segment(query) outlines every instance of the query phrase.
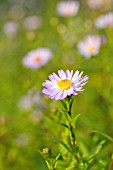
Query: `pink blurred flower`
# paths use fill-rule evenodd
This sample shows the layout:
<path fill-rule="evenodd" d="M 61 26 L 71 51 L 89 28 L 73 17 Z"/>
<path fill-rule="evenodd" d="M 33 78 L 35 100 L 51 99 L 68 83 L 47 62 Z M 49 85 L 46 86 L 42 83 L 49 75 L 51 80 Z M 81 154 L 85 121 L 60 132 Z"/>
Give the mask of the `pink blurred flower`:
<path fill-rule="evenodd" d="M 78 3 L 80 2 L 74 1 L 62 1 L 58 3 L 57 6 L 57 11 L 60 16 L 64 17 L 68 17 L 75 16 L 77 13 L 79 9 L 80 4 Z"/>
<path fill-rule="evenodd" d="M 30 16 L 26 18 L 23 20 L 23 25 L 26 30 L 35 30 L 41 27 L 42 25 L 42 21 L 41 17 L 37 16 Z"/>
<path fill-rule="evenodd" d="M 11 22 L 6 22 L 3 27 L 3 29 L 4 33 L 8 36 L 13 36 L 17 33 L 18 29 L 18 24 L 16 22 L 10 21 Z"/>
<path fill-rule="evenodd" d="M 50 49 L 46 48 L 38 48 L 38 49 L 30 51 L 23 59 L 22 62 L 25 67 L 33 69 L 37 69 L 41 67 L 47 63 L 50 59 L 52 57 L 52 53 Z"/>
<path fill-rule="evenodd" d="M 95 24 L 97 27 L 102 28 L 109 27 L 113 27 L 113 13 L 107 13 L 109 14 L 102 15 L 98 18 L 96 19 Z"/>
<path fill-rule="evenodd" d="M 84 40 L 79 42 L 78 45 L 78 49 L 81 55 L 82 54 L 85 58 L 89 59 L 91 56 L 94 56 L 98 54 L 102 43 L 102 39 L 101 36 L 91 35 L 87 35 L 89 36 L 86 36 Z"/>

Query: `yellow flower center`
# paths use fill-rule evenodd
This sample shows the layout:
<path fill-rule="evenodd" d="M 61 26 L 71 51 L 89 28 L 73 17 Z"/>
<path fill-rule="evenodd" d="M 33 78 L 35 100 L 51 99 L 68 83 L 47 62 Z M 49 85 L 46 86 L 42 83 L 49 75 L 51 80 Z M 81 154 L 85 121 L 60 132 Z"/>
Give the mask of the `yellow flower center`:
<path fill-rule="evenodd" d="M 34 61 L 37 63 L 39 63 L 41 60 L 42 59 L 38 56 L 34 58 Z"/>
<path fill-rule="evenodd" d="M 95 47 L 93 47 L 95 46 L 91 47 L 88 49 L 89 53 L 93 53 L 95 51 Z"/>
<path fill-rule="evenodd" d="M 58 82 L 58 86 L 59 86 L 61 90 L 66 90 L 70 88 L 72 83 L 71 84 L 71 80 L 63 79 L 65 80 L 62 80 Z"/>

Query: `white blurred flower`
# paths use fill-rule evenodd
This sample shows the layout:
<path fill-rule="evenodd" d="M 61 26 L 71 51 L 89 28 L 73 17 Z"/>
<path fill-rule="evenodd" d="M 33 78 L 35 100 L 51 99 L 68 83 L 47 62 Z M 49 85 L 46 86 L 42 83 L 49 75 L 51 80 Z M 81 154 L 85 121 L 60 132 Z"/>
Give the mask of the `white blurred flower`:
<path fill-rule="evenodd" d="M 62 1 L 58 3 L 57 6 L 57 11 L 60 16 L 64 17 L 68 17 L 75 16 L 77 13 L 79 9 L 80 4 L 78 3 L 80 2 L 74 1 Z"/>
<path fill-rule="evenodd" d="M 87 0 L 87 2 L 88 6 L 92 8 L 93 9 L 97 9 L 101 8 L 102 4 L 103 6 L 103 1 L 105 0 Z"/>
<path fill-rule="evenodd" d="M 19 104 L 19 108 L 26 110 L 32 109 L 31 108 L 33 104 L 33 102 L 31 96 L 27 95 L 25 96 L 24 96 L 20 99 Z"/>
<path fill-rule="evenodd" d="M 87 35 L 89 36 L 86 36 L 84 40 L 79 42 L 78 45 L 78 49 L 81 54 L 86 58 L 88 59 L 92 56 L 94 56 L 98 54 L 102 43 L 103 43 L 102 40 L 101 36 L 91 35 Z"/>
<path fill-rule="evenodd" d="M 26 110 L 30 110 L 32 107 L 32 106 L 36 105 L 39 109 L 45 109 L 46 107 L 45 103 L 44 102 L 42 93 L 40 91 L 36 92 L 35 93 L 32 89 L 28 91 L 26 95 L 22 96 L 19 101 L 18 106 L 20 109 Z"/>
<path fill-rule="evenodd" d="M 97 27 L 102 28 L 109 27 L 113 27 L 113 13 L 107 13 L 109 14 L 102 15 L 98 18 L 96 19 L 95 24 Z"/>
<path fill-rule="evenodd" d="M 17 33 L 18 29 L 18 24 L 12 21 L 8 22 L 6 22 L 3 27 L 3 29 L 4 33 L 8 36 L 13 36 Z"/>
<path fill-rule="evenodd" d="M 112 0 L 87 0 L 87 3 L 89 7 L 95 10 L 102 8 L 108 8 L 108 10 L 111 4 L 112 6 Z"/>
<path fill-rule="evenodd" d="M 38 49 L 30 51 L 23 59 L 22 61 L 24 66 L 28 68 L 35 69 L 37 69 L 41 67 L 47 63 L 52 56 L 52 53 L 50 49 L 46 48 L 38 48 Z"/>
<path fill-rule="evenodd" d="M 28 30 L 35 30 L 41 27 L 42 25 L 42 21 L 41 17 L 37 16 L 30 16 L 26 18 L 23 20 L 23 27 Z"/>
<path fill-rule="evenodd" d="M 16 137 L 15 141 L 18 146 L 25 147 L 25 146 L 29 145 L 30 141 L 30 139 L 28 135 L 29 134 L 23 133 L 21 134 L 20 134 Z"/>
<path fill-rule="evenodd" d="M 43 116 L 43 112 L 40 110 L 35 110 L 30 116 L 30 120 L 33 122 L 40 122 L 42 120 Z"/>

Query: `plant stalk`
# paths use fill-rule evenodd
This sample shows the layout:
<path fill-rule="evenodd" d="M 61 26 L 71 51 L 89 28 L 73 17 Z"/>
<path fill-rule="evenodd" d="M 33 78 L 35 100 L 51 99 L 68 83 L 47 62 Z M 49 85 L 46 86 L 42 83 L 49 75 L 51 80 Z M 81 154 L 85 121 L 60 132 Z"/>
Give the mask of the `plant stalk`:
<path fill-rule="evenodd" d="M 76 144 L 75 140 L 73 136 L 73 129 L 72 124 L 73 123 L 69 122 L 69 126 L 71 134 L 71 139 L 73 148 L 74 147 L 76 147 Z M 69 105 L 69 101 L 68 103 L 68 108 L 67 106 L 68 110 L 67 111 L 70 117 L 71 117 L 71 111 Z M 79 165 L 79 159 L 76 153 L 76 159 Z"/>
<path fill-rule="evenodd" d="M 112 159 L 108 170 L 112 170 L 113 166 L 113 159 Z"/>

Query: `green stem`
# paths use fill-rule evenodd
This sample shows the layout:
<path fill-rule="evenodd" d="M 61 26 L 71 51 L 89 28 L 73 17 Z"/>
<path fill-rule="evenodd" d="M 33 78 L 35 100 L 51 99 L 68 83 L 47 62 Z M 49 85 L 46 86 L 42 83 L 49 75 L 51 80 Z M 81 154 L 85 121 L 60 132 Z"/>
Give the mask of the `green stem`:
<path fill-rule="evenodd" d="M 72 143 L 73 147 L 76 147 L 76 145 L 75 141 L 73 137 L 73 131 L 72 124 L 70 122 L 69 125 L 71 133 Z"/>
<path fill-rule="evenodd" d="M 73 123 L 69 122 L 69 126 L 71 134 L 71 139 L 73 148 L 74 147 L 76 147 L 76 143 L 73 135 L 73 129 L 72 124 Z M 67 107 L 68 108 L 67 111 L 68 113 L 71 118 L 71 112 L 69 102 L 68 100 Z M 79 159 L 76 153 L 76 159 L 79 164 Z"/>
<path fill-rule="evenodd" d="M 107 170 L 112 170 L 113 166 L 113 160 L 112 158 L 109 169 Z"/>

